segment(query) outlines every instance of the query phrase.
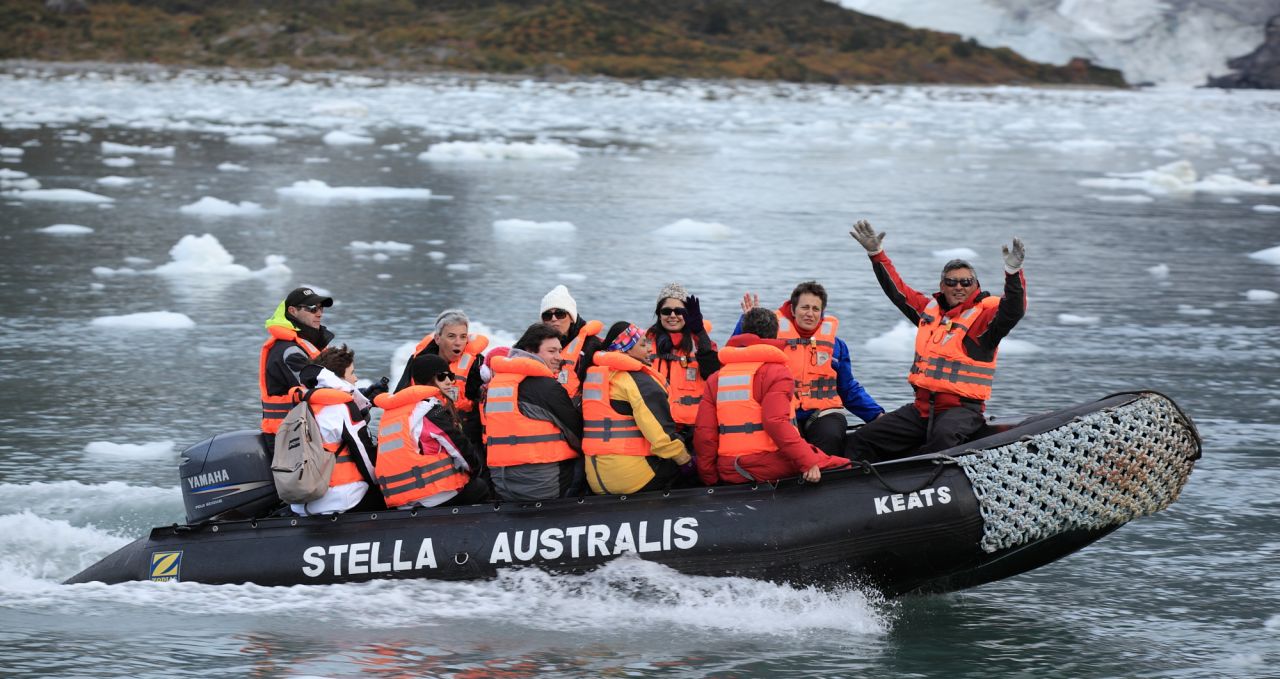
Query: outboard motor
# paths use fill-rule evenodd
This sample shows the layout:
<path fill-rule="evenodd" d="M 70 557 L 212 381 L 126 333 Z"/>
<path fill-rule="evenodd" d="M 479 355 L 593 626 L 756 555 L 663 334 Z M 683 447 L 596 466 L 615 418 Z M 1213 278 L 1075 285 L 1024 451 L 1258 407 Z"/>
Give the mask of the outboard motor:
<path fill-rule="evenodd" d="M 254 518 L 266 515 L 280 503 L 275 487 L 263 436 L 258 430 L 245 430 L 213 436 L 184 450 L 181 456 L 179 473 L 188 524 L 197 524 L 216 519 L 229 520 Z"/>

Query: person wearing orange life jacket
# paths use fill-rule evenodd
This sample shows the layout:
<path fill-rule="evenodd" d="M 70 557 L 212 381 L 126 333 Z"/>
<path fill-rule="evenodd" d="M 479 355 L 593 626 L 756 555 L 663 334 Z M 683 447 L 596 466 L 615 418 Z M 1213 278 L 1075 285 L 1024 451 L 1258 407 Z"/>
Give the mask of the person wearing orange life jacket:
<path fill-rule="evenodd" d="M 583 321 L 578 313 L 576 302 L 564 285 L 557 285 L 541 299 L 541 321 L 558 331 L 562 345 L 561 364 L 553 369 L 559 381 L 574 400 L 580 395 L 581 380 L 591 365 L 591 357 L 603 345 L 596 335 L 604 328 L 600 321 Z"/>
<path fill-rule="evenodd" d="M 707 378 L 719 369 L 718 348 L 708 335 L 710 326 L 704 322 L 698 299 L 690 295 L 680 283 L 668 283 L 659 293 L 655 315 L 657 319 L 647 333 L 653 345 L 652 366 L 667 382 L 671 414 L 684 441 L 689 445 L 692 441 L 692 430 Z"/>
<path fill-rule="evenodd" d="M 865 220 L 857 222 L 850 234 L 864 247 L 871 259 L 872 267 L 886 295 L 916 327 L 915 356 L 908 380 L 915 392 L 915 401 L 859 429 L 850 439 L 853 453 L 868 459 L 891 459 L 920 452 L 936 452 L 967 442 L 984 424 L 984 410 L 995 377 L 998 345 L 1026 313 L 1026 284 L 1022 266 L 1026 254 L 1022 241 L 1015 237 L 1011 246 L 1002 246 L 1005 278 L 1002 298 L 983 292 L 973 266 L 961 259 L 953 259 L 944 265 L 938 292 L 929 297 L 909 287 L 901 279 L 881 245 L 885 233 L 876 233 Z"/>
<path fill-rule="evenodd" d="M 489 344 L 489 339 L 482 335 L 469 335 L 470 320 L 460 309 L 448 309 L 441 312 L 435 319 L 434 331 L 426 336 L 415 346 L 414 353 L 407 362 L 395 387 L 396 392 L 414 384 L 413 374 L 410 368 L 416 358 L 426 355 L 439 355 L 447 361 L 450 369 L 456 376 L 457 396 L 452 405 L 459 414 L 464 432 L 472 445 L 478 448 L 481 444 L 482 431 L 477 403 L 482 385 L 481 370 L 483 363 L 483 353 Z"/>
<path fill-rule="evenodd" d="M 488 484 L 481 476 L 482 464 L 475 450 L 462 434 L 450 396 L 457 393 L 455 377 L 444 357 L 434 354 L 424 354 L 414 359 L 408 368 L 411 372 L 411 385 L 392 394 L 382 394 L 375 399 L 375 405 L 385 410 L 380 425 L 377 462 L 375 472 L 377 482 L 388 507 L 405 509 L 419 506 L 426 507 L 483 503 L 493 499 Z"/>
<path fill-rule="evenodd" d="M 334 335 L 322 325 L 324 309 L 333 305 L 332 297 L 319 295 L 307 286 L 293 289 L 276 308 L 265 324 L 270 337 L 262 344 L 259 367 L 259 388 L 262 408 L 261 431 L 266 435 L 268 451 L 274 451 L 274 437 L 281 422 L 297 401 L 301 384 L 300 371 L 332 341 Z"/>
<path fill-rule="evenodd" d="M 798 475 L 811 482 L 820 480 L 822 470 L 839 468 L 850 464 L 847 458 L 828 455 L 802 438 L 792 418 L 795 385 L 783 349 L 786 343 L 776 338 L 778 323 L 776 316 L 766 309 L 755 307 L 745 312 L 740 323 L 743 332 L 732 337 L 720 352 L 721 370 L 708 380 L 695 427 L 695 445 L 698 474 L 705 484 L 724 483 L 771 482 Z"/>
<path fill-rule="evenodd" d="M 553 368 L 560 366 L 560 333 L 548 325 L 537 322 L 528 328 L 505 357 L 491 359 L 492 378 L 487 386 L 483 410 L 487 459 L 496 494 L 503 501 L 531 501 L 552 499 L 582 492 L 584 485 L 581 451 L 582 417 L 565 390 L 557 380 Z"/>
<path fill-rule="evenodd" d="M 596 353 L 583 383 L 583 449 L 588 483 L 593 493 L 623 495 L 649 490 L 672 488 L 681 479 L 695 474 L 693 462 L 671 416 L 664 380 L 649 364 L 649 342 L 639 328 L 625 321 L 612 325 L 605 338 L 606 348 Z"/>
<path fill-rule="evenodd" d="M 837 336 L 839 323 L 835 316 L 826 314 L 828 298 L 825 288 L 815 281 L 804 281 L 794 288 L 789 299 L 775 312 L 779 321 L 778 339 L 786 341 L 785 353 L 796 384 L 796 420 L 804 438 L 830 455 L 842 454 L 845 449 L 847 425 L 846 410 L 866 422 L 874 420 L 885 412 L 853 376 L 851 357 L 847 344 Z M 759 305 L 758 299 L 749 293 L 743 297 L 743 310 Z"/>
<path fill-rule="evenodd" d="M 368 493 L 376 464 L 376 450 L 369 436 L 368 423 L 363 414 L 368 412 L 370 404 L 365 397 L 355 386 L 354 353 L 345 346 L 329 347 L 316 356 L 315 363 L 304 367 L 301 373 L 302 384 L 309 389 L 303 397 L 310 407 L 321 432 L 324 448 L 336 456 L 328 491 L 319 499 L 306 503 L 291 504 L 290 509 L 299 516 L 339 513 L 352 510 L 374 510 L 386 507 L 379 493 Z"/>

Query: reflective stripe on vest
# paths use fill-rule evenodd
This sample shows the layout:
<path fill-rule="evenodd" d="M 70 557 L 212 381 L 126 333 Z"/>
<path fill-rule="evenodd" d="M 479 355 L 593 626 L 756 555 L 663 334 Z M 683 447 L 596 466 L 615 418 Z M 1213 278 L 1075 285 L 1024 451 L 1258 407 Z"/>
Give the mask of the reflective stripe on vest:
<path fill-rule="evenodd" d="M 610 389 L 613 375 L 618 371 L 610 367 L 598 365 L 588 370 L 583 391 L 583 453 L 588 456 L 611 455 L 621 455 L 642 457 L 650 454 L 651 446 L 639 428 L 634 417 L 619 412 L 612 407 Z M 630 359 L 637 366 L 641 366 L 640 362 Z"/>
<path fill-rule="evenodd" d="M 764 430 L 762 406 L 755 399 L 753 392 L 755 376 L 764 363 L 787 363 L 787 358 L 782 351 L 773 346 L 760 344 L 741 348 L 728 347 L 719 351 L 722 364 L 717 384 L 716 403 L 719 438 L 718 453 L 730 457 L 762 453 L 776 453 L 779 447 Z"/>
<path fill-rule="evenodd" d="M 551 371 L 539 361 L 527 358 L 511 359 L 499 356 L 493 362 L 494 376 L 488 389 L 484 410 L 485 434 L 489 467 L 499 467 L 538 463 L 557 462 L 577 457 L 578 453 L 568 445 L 564 435 L 554 423 L 523 416 L 518 407 L 520 383 L 529 376 L 552 377 Z"/>
<path fill-rule="evenodd" d="M 311 358 L 315 358 L 320 352 L 314 345 L 298 336 L 296 330 L 274 325 L 267 328 L 270 336 L 262 345 L 260 353 L 259 376 L 259 385 L 262 413 L 260 427 L 262 432 L 268 434 L 277 434 L 281 421 L 298 401 L 296 392 L 292 389 L 281 395 L 268 395 L 267 382 L 267 360 L 272 348 L 276 342 L 284 341 L 293 343 L 304 351 Z"/>
<path fill-rule="evenodd" d="M 842 407 L 834 361 L 835 341 L 839 323 L 835 316 L 825 315 L 810 338 L 802 338 L 792 323 L 779 312 L 775 312 L 779 319 L 779 328 L 778 338 L 786 341 L 787 348 L 784 352 L 796 386 L 795 399 L 798 408 L 806 410 L 819 410 Z"/>
<path fill-rule="evenodd" d="M 419 438 L 414 435 L 414 423 L 409 420 L 420 403 L 432 398 L 440 398 L 440 391 L 434 387 L 414 385 L 392 394 L 381 394 L 374 403 L 385 410 L 379 432 L 378 454 L 374 473 L 388 507 L 399 507 L 421 499 L 462 488 L 469 480 L 469 475 L 455 467 L 453 457 L 445 449 L 421 450 Z M 447 439 L 439 428 L 424 417 L 419 427 Z"/>
<path fill-rule="evenodd" d="M 922 314 L 916 337 L 915 356 L 908 380 L 913 386 L 933 392 L 950 394 L 969 399 L 984 401 L 989 399 L 996 370 L 996 356 L 993 352 L 992 361 L 979 361 L 965 354 L 964 340 L 974 319 L 985 310 L 992 310 L 999 306 L 999 297 L 988 296 L 963 312 L 950 318 L 943 315 L 936 299 L 931 300 Z"/>
<path fill-rule="evenodd" d="M 695 424 L 698 407 L 705 388 L 705 381 L 700 375 L 698 363 L 694 357 L 677 353 L 678 361 L 656 356 L 653 359 L 654 369 L 667 380 L 668 396 L 672 418 L 677 424 L 690 425 Z"/>

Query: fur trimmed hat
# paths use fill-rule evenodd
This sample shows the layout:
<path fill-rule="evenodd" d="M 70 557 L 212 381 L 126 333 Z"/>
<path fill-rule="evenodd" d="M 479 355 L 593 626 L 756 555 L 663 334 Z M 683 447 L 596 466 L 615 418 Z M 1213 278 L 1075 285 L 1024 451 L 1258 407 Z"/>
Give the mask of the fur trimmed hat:
<path fill-rule="evenodd" d="M 684 286 L 677 282 L 672 282 L 665 285 L 660 291 L 656 302 L 660 306 L 663 300 L 669 298 L 675 299 L 683 303 L 690 295 Z"/>

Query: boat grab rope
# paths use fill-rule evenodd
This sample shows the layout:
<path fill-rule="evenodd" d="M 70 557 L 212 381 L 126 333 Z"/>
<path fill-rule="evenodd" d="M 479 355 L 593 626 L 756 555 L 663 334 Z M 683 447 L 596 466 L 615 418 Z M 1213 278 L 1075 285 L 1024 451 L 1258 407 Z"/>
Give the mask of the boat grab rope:
<path fill-rule="evenodd" d="M 865 474 L 872 474 L 886 490 L 897 494 L 908 495 L 932 486 L 941 474 L 948 463 L 955 464 L 958 460 L 944 455 L 937 455 L 933 462 L 936 467 L 929 478 L 913 488 L 900 488 L 896 487 L 883 477 L 875 465 L 865 460 L 853 460 L 851 464 L 852 468 Z"/>
<path fill-rule="evenodd" d="M 1121 524 L 1164 509 L 1178 497 L 1200 452 L 1200 441 L 1193 425 L 1173 402 L 1159 394 L 1145 393 L 1140 399 L 1084 415 L 1054 429 L 1008 444 L 955 457 L 972 484 L 984 523 L 981 549 L 990 553 L 1022 545 L 1072 529 L 1100 529 Z"/>

